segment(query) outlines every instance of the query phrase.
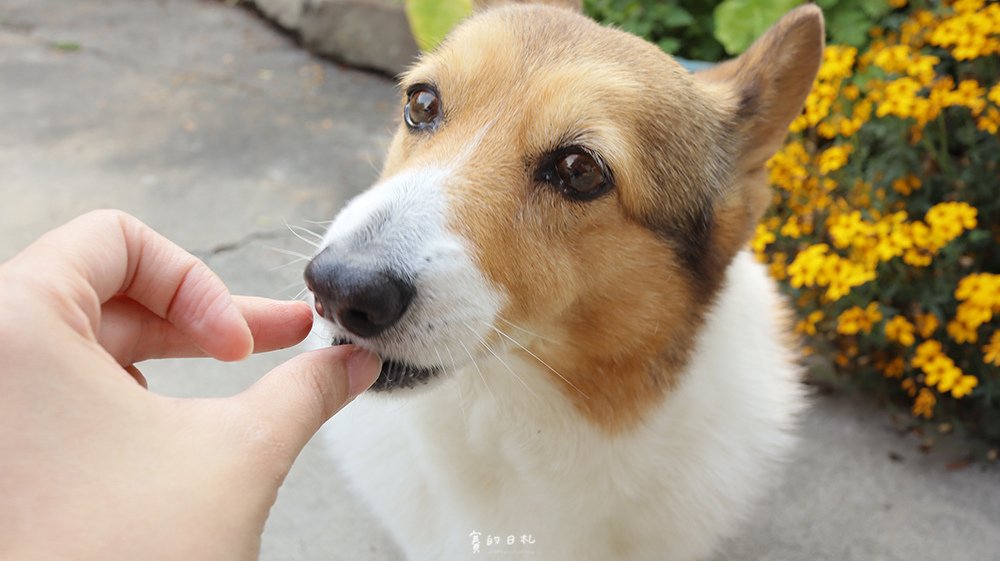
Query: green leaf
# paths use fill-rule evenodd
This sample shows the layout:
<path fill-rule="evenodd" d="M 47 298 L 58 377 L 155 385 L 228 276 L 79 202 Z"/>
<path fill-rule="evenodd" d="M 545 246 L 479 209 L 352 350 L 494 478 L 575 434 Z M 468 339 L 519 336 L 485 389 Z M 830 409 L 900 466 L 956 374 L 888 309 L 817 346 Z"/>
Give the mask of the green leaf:
<path fill-rule="evenodd" d="M 73 52 L 77 51 L 81 49 L 81 45 L 79 43 L 66 41 L 58 41 L 49 43 L 49 47 L 53 49 L 65 52 Z"/>
<path fill-rule="evenodd" d="M 418 46 L 424 51 L 429 51 L 435 48 L 444 38 L 453 27 L 472 13 L 472 0 L 405 0 L 405 11 L 413 34 Z"/>
<path fill-rule="evenodd" d="M 687 11 L 679 7 L 671 7 L 664 11 L 661 20 L 666 27 L 671 28 L 685 27 L 693 24 L 695 21 L 694 17 Z"/>
<path fill-rule="evenodd" d="M 892 11 L 892 8 L 888 2 L 878 1 L 871 1 L 868 0 L 859 2 L 861 9 L 869 16 L 870 20 L 867 25 L 872 25 L 874 22 Z"/>
<path fill-rule="evenodd" d="M 862 47 L 868 42 L 868 34 L 871 24 L 871 20 L 863 11 L 845 10 L 839 10 L 829 14 L 827 21 L 827 28 L 833 43 L 842 43 L 857 47 Z"/>
<path fill-rule="evenodd" d="M 715 8 L 715 36 L 725 48 L 730 55 L 737 55 L 744 51 L 754 40 L 792 8 L 799 4 L 801 0 L 725 0 Z"/>
<path fill-rule="evenodd" d="M 976 243 L 988 240 L 991 238 L 991 233 L 987 230 L 980 229 L 976 229 L 969 232 L 968 237 L 970 242 Z"/>
<path fill-rule="evenodd" d="M 658 41 L 658 45 L 664 52 L 672 54 L 676 52 L 681 47 L 681 43 L 678 39 L 674 38 L 664 38 Z"/>

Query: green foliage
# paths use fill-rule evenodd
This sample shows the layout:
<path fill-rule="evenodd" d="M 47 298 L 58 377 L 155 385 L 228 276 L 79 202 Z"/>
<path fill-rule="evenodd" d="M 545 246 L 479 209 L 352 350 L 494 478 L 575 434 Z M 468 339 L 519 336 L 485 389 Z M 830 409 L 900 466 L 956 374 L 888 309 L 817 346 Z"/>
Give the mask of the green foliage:
<path fill-rule="evenodd" d="M 723 0 L 714 10 L 716 36 L 731 56 L 743 52 L 759 36 L 789 10 L 804 2 L 800 0 Z M 876 0 L 818 0 L 817 4 L 824 12 L 830 43 L 845 44 L 860 48 L 868 43 L 868 30 L 881 18 L 890 12 L 891 8 L 887 2 Z"/>
<path fill-rule="evenodd" d="M 713 62 L 739 54 L 784 14 L 803 2 L 799 0 L 729 0 L 715 1 L 681 0 L 583 0 L 584 11 L 597 21 L 615 26 L 651 41 L 667 53 L 692 60 Z M 893 10 L 885 0 L 818 0 L 816 4 L 824 10 L 829 42 L 861 48 L 869 42 L 868 29 Z M 455 25 L 472 13 L 472 0 L 405 0 L 406 13 L 414 36 L 420 48 L 425 51 L 433 49 Z"/>
<path fill-rule="evenodd" d="M 67 41 L 59 41 L 57 42 L 52 42 L 48 44 L 49 47 L 55 50 L 66 52 L 73 52 L 81 50 L 81 46 L 79 43 Z"/>
<path fill-rule="evenodd" d="M 584 10 L 597 21 L 614 25 L 626 31 L 642 37 L 660 46 L 665 52 L 693 60 L 716 61 L 722 59 L 725 53 L 722 44 L 714 37 L 713 9 L 714 3 L 694 0 L 584 0 Z"/>
<path fill-rule="evenodd" d="M 436 47 L 453 27 L 472 13 L 472 0 L 405 0 L 405 9 L 411 30 L 419 48 L 423 51 L 429 51 Z"/>
<path fill-rule="evenodd" d="M 783 15 L 799 4 L 801 0 L 724 0 L 714 9 L 715 25 L 715 35 L 729 54 L 737 54 L 743 52 L 760 35 Z"/>
<path fill-rule="evenodd" d="M 851 45 L 860 49 L 869 43 L 868 31 L 882 18 L 891 11 L 891 7 L 886 1 L 858 0 L 825 0 L 817 3 L 823 9 L 826 19 L 827 33 L 831 43 Z"/>

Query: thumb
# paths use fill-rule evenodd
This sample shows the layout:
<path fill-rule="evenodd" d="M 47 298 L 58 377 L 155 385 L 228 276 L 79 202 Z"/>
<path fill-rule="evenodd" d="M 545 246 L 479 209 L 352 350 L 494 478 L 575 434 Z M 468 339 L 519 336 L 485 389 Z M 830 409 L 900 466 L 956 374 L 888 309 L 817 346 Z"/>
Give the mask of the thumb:
<path fill-rule="evenodd" d="M 237 397 L 248 412 L 256 418 L 256 425 L 267 427 L 268 436 L 279 449 L 291 452 L 293 459 L 321 426 L 340 409 L 373 384 L 381 370 L 381 359 L 372 353 L 351 345 L 326 348 L 301 354 L 278 366 Z"/>

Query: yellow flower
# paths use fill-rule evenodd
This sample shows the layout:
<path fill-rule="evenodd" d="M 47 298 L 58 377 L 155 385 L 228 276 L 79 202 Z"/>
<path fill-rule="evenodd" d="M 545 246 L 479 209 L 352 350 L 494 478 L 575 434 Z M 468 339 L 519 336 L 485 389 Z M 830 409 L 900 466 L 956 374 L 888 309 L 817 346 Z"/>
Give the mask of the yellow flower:
<path fill-rule="evenodd" d="M 928 39 L 931 44 L 942 47 L 950 48 L 952 55 L 959 61 L 968 60 L 1000 53 L 1000 41 L 996 37 L 1000 24 L 1000 5 L 992 3 L 984 9 L 977 5 L 978 0 L 967 0 L 954 3 L 956 15 L 941 21 L 930 34 Z"/>
<path fill-rule="evenodd" d="M 906 75 L 916 80 L 918 84 L 925 86 L 930 84 L 934 80 L 935 74 L 934 67 L 941 61 L 938 57 L 930 55 L 923 55 L 913 52 L 907 44 L 891 46 L 875 50 L 875 54 L 872 63 L 888 72 Z"/>
<path fill-rule="evenodd" d="M 824 318 L 824 312 L 817 310 L 812 312 L 803 320 L 798 323 L 796 327 L 797 332 L 809 335 L 817 335 L 816 324 Z"/>
<path fill-rule="evenodd" d="M 942 355 L 936 358 L 933 362 L 940 365 L 940 379 L 937 383 L 937 389 L 941 392 L 947 392 L 951 390 L 957 382 L 963 375 L 962 371 L 958 368 L 950 358 Z M 929 373 L 927 382 L 930 386 L 930 376 Z M 924 367 L 926 372 L 928 367 Z"/>
<path fill-rule="evenodd" d="M 875 323 L 881 321 L 882 315 L 877 303 L 872 302 L 864 309 L 854 306 L 842 312 L 838 318 L 837 332 L 844 335 L 853 335 L 861 332 L 870 333 Z"/>
<path fill-rule="evenodd" d="M 911 378 L 906 378 L 900 384 L 902 389 L 912 398 L 916 394 L 916 389 L 914 380 Z"/>
<path fill-rule="evenodd" d="M 1000 311 L 1000 274 L 984 273 L 977 273 L 966 276 L 960 281 L 954 293 L 955 298 L 961 301 L 968 301 L 983 307 L 990 307 L 995 311 Z"/>
<path fill-rule="evenodd" d="M 851 46 L 839 45 L 830 45 L 824 50 L 823 57 L 823 62 L 818 73 L 818 79 L 826 82 L 830 82 L 851 76 L 857 53 L 857 49 Z"/>
<path fill-rule="evenodd" d="M 918 331 L 922 338 L 927 339 L 935 332 L 939 325 L 939 322 L 936 316 L 932 313 L 928 313 L 924 314 L 916 314 L 916 326 Z"/>
<path fill-rule="evenodd" d="M 908 196 L 921 187 L 921 180 L 913 175 L 908 175 L 897 179 L 892 182 L 892 189 L 901 194 L 901 195 Z"/>
<path fill-rule="evenodd" d="M 990 89 L 987 98 L 991 101 L 996 105 L 1000 106 L 1000 81 Z"/>
<path fill-rule="evenodd" d="M 993 333 L 988 344 L 982 347 L 983 355 L 983 360 L 985 364 L 990 365 L 1000 366 L 1000 330 L 993 331 Z"/>
<path fill-rule="evenodd" d="M 929 419 L 933 415 L 933 411 L 936 403 L 936 398 L 932 392 L 926 388 L 921 388 L 916 398 L 912 407 L 912 413 L 916 416 L 922 416 Z"/>
<path fill-rule="evenodd" d="M 994 134 L 1000 131 L 1000 110 L 994 107 L 989 107 L 986 112 L 977 118 L 976 125 L 978 129 Z"/>
<path fill-rule="evenodd" d="M 780 252 L 775 252 L 771 257 L 771 263 L 769 267 L 769 272 L 774 279 L 779 281 L 787 279 L 786 265 L 787 261 L 787 254 Z"/>
<path fill-rule="evenodd" d="M 881 370 L 886 377 L 893 378 L 897 378 L 901 377 L 905 370 L 905 363 L 902 357 L 896 357 L 889 362 L 881 365 Z"/>
<path fill-rule="evenodd" d="M 914 334 L 915 328 L 913 324 L 908 321 L 904 316 L 895 316 L 885 324 L 885 332 L 886 336 L 889 340 L 897 342 L 906 347 L 912 346 L 915 342 L 915 338 Z"/>
<path fill-rule="evenodd" d="M 849 144 L 844 144 L 830 147 L 822 152 L 817 159 L 817 164 L 821 174 L 826 174 L 841 168 L 848 162 L 848 157 L 853 150 L 853 146 Z"/>
<path fill-rule="evenodd" d="M 773 232 L 767 228 L 764 224 L 758 224 L 756 227 L 755 234 L 751 241 L 751 248 L 758 257 L 762 257 L 767 245 L 774 242 L 776 238 Z"/>
<path fill-rule="evenodd" d="M 918 124 L 922 125 L 936 118 L 940 111 L 940 106 L 929 99 L 918 95 L 924 84 L 909 76 L 896 79 L 886 84 L 884 88 L 884 98 L 877 104 L 876 117 L 895 116 L 903 119 L 912 118 L 916 120 Z"/>
<path fill-rule="evenodd" d="M 795 191 L 809 178 L 809 173 L 805 166 L 809 159 L 809 155 L 801 141 L 791 141 L 779 150 L 768 162 L 769 178 L 772 184 L 787 191 Z"/>
<path fill-rule="evenodd" d="M 978 338 L 978 330 L 980 326 L 991 321 L 995 313 L 1000 313 L 1000 275 L 987 273 L 966 275 L 959 283 L 953 296 L 960 302 L 956 309 L 956 317 L 946 325 L 948 333 L 958 343 L 976 342 Z"/>
<path fill-rule="evenodd" d="M 924 220 L 929 228 L 923 232 L 914 231 L 914 245 L 935 252 L 949 243 L 960 235 L 966 230 L 976 228 L 978 210 L 965 202 L 944 202 L 933 206 L 927 213 Z"/>
<path fill-rule="evenodd" d="M 985 97 L 986 93 L 985 88 L 981 87 L 977 81 L 971 80 L 962 80 L 955 89 L 945 93 L 942 99 L 944 106 L 968 107 L 974 115 L 978 115 L 982 112 L 986 105 Z"/>
<path fill-rule="evenodd" d="M 932 358 L 940 354 L 942 349 L 941 344 L 935 340 L 928 340 L 917 346 L 915 355 L 911 361 L 911 365 L 916 368 L 921 368 Z"/>
<path fill-rule="evenodd" d="M 808 234 L 812 233 L 812 228 L 811 224 L 801 222 L 798 216 L 793 215 L 789 217 L 780 230 L 781 235 L 794 239 L 800 238 L 803 234 Z"/>
<path fill-rule="evenodd" d="M 959 14 L 963 14 L 975 12 L 982 8 L 985 4 L 985 0 L 955 0 L 952 4 L 952 8 Z"/>
<path fill-rule="evenodd" d="M 922 370 L 925 375 L 924 383 L 929 387 L 937 387 L 938 391 L 943 392 L 953 391 L 957 386 L 959 394 L 964 395 L 974 387 L 975 383 L 967 379 L 965 375 L 952 359 L 941 352 L 941 343 L 929 339 L 917 347 L 915 355 L 911 360 L 911 365 Z"/>
<path fill-rule="evenodd" d="M 952 320 L 948 322 L 946 329 L 951 338 L 958 343 L 975 343 L 978 339 L 978 334 L 976 330 L 959 321 Z"/>
<path fill-rule="evenodd" d="M 838 318 L 837 328 L 837 332 L 844 335 L 852 335 L 856 334 L 862 330 L 862 325 L 864 321 L 864 315 L 863 311 L 860 307 L 854 306 L 847 309 L 840 314 Z"/>
<path fill-rule="evenodd" d="M 959 399 L 967 395 L 978 385 L 979 381 L 975 376 L 967 375 L 962 375 L 958 381 L 954 385 L 951 390 L 952 396 L 957 399 Z"/>
<path fill-rule="evenodd" d="M 849 213 L 835 215 L 828 219 L 826 224 L 827 230 L 832 239 L 835 246 L 842 249 L 849 247 L 853 244 L 855 240 L 864 239 L 871 235 L 871 229 L 868 223 L 862 220 L 860 211 L 853 211 Z"/>

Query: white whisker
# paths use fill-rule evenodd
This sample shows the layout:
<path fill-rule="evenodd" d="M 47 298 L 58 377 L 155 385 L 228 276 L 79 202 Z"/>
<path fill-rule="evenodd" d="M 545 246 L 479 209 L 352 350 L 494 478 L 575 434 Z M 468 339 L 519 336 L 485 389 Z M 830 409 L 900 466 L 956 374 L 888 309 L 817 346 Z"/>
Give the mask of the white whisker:
<path fill-rule="evenodd" d="M 461 340 L 458 340 L 459 344 L 463 347 L 483 382 L 488 392 L 491 396 L 493 398 L 494 402 L 498 404 L 498 402 L 489 385 L 486 379 L 471 353 Z"/>
<path fill-rule="evenodd" d="M 299 258 L 305 260 L 309 260 L 312 258 L 310 256 L 297 252 L 276 247 L 270 246 L 265 246 L 266 249 L 287 255 Z"/>
<path fill-rule="evenodd" d="M 315 238 L 319 241 L 323 241 L 323 235 L 317 232 L 315 232 L 305 227 L 292 224 L 285 223 L 291 229 L 303 232 L 310 235 Z"/>
<path fill-rule="evenodd" d="M 461 384 L 456 381 L 455 385 L 458 396 L 458 401 L 461 412 L 462 413 L 463 425 L 466 431 L 468 431 L 468 422 L 466 410 L 465 411 L 464 397 L 461 390 Z M 442 356 L 435 345 L 433 349 L 443 370 L 444 367 L 444 362 Z M 452 360 L 453 364 L 453 373 L 458 369 L 454 367 L 454 360 Z"/>
<path fill-rule="evenodd" d="M 501 321 L 514 328 L 538 339 L 551 343 L 559 345 L 562 343 L 535 333 L 515 324 L 512 322 L 498 315 L 497 314 L 496 318 Z"/>
<path fill-rule="evenodd" d="M 277 289 L 274 292 L 274 294 L 282 294 L 294 288 L 300 287 L 302 285 L 302 281 L 297 281 Z"/>
<path fill-rule="evenodd" d="M 452 352 L 451 351 L 450 346 L 449 348 L 446 344 L 445 348 L 449 355 L 450 360 L 452 365 L 453 371 L 457 372 L 459 368 Z"/>
<path fill-rule="evenodd" d="M 537 398 L 539 397 L 513 369 L 487 344 L 486 340 L 477 333 L 472 327 L 465 323 L 466 326 L 480 342 L 482 346 L 494 356 L 521 384 L 533 396 Z"/>
<path fill-rule="evenodd" d="M 296 237 L 307 244 L 315 248 L 320 248 L 320 243 L 308 239 L 303 236 L 296 231 L 296 228 L 302 228 L 300 227 L 294 227 L 286 222 L 285 225 L 290 232 Z M 316 234 L 310 231 L 308 232 L 315 235 Z"/>
<path fill-rule="evenodd" d="M 505 333 L 494 326 L 487 324 L 487 325 L 499 334 L 512 342 L 534 358 L 564 381 L 585 398 L 590 399 L 588 396 L 573 384 L 564 376 L 523 345 Z"/>
<path fill-rule="evenodd" d="M 272 272 L 289 267 L 298 263 L 307 262 L 310 260 L 306 258 L 299 257 L 292 261 L 287 263 L 270 268 L 267 272 Z"/>

